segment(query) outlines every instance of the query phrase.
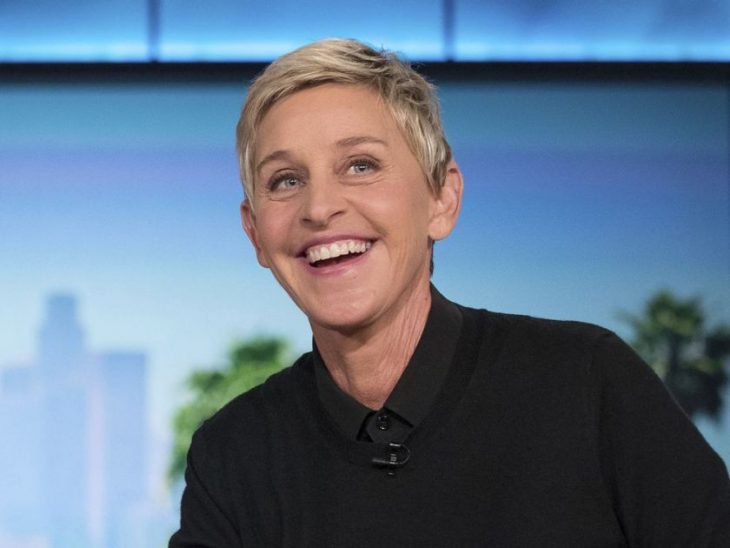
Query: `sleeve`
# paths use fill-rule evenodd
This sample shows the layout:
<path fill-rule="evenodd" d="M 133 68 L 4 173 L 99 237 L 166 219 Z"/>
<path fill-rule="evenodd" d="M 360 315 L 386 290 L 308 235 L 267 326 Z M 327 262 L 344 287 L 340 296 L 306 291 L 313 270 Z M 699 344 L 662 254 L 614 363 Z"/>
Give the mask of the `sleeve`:
<path fill-rule="evenodd" d="M 173 534 L 169 542 L 169 548 L 232 548 L 241 544 L 240 538 L 231 519 L 221 505 L 222 495 L 212 486 L 216 484 L 215 477 L 220 471 L 216 472 L 210 464 L 206 454 L 206 444 L 203 434 L 200 430 L 195 433 L 188 453 L 185 479 L 186 485 L 182 496 L 180 526 L 179 530 Z"/>
<path fill-rule="evenodd" d="M 673 399 L 657 376 L 629 347 L 613 334 L 605 334 L 596 343 L 592 372 L 599 409 L 599 449 L 602 468 L 613 497 L 615 510 L 630 546 L 693 546 L 730 547 L 730 482 L 725 465 Z"/>

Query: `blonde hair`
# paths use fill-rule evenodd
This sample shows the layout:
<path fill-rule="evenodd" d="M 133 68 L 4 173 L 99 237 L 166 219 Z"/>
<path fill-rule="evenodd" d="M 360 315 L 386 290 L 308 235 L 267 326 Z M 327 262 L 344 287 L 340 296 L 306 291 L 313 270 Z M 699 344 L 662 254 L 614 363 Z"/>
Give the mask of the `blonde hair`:
<path fill-rule="evenodd" d="M 249 89 L 236 130 L 238 159 L 241 177 L 246 196 L 251 202 L 254 194 L 256 129 L 272 106 L 284 98 L 304 89 L 327 83 L 338 83 L 368 86 L 378 93 L 390 111 L 410 148 L 420 165 L 432 192 L 438 196 L 444 183 L 448 164 L 451 159 L 451 150 L 443 131 L 435 87 L 409 65 L 390 52 L 378 51 L 356 40 L 344 39 L 328 39 L 309 44 L 284 55 L 269 65 L 253 82 Z"/>

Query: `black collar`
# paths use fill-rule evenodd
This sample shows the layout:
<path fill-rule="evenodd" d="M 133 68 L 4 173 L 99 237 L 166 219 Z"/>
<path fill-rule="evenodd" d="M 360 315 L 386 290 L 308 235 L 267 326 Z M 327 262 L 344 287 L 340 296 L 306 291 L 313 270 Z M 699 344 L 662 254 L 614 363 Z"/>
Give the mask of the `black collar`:
<path fill-rule="evenodd" d="M 418 426 L 426 415 L 437 395 L 449 370 L 461 328 L 462 318 L 461 311 L 452 303 L 446 299 L 431 285 L 431 307 L 422 336 L 407 366 L 383 407 L 401 419 L 412 428 Z M 365 421 L 374 411 L 355 400 L 341 390 L 332 379 L 314 343 L 313 344 L 313 360 L 317 389 L 320 401 L 327 412 L 348 438 L 356 440 L 360 435 Z"/>

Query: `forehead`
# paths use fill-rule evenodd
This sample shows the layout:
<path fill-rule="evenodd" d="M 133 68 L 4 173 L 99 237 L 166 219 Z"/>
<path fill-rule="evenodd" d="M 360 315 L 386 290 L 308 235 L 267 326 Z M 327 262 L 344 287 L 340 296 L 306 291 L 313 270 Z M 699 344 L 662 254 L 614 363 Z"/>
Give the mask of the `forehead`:
<path fill-rule="evenodd" d="M 389 110 L 377 92 L 365 86 L 344 84 L 325 84 L 296 92 L 273 105 L 263 118 L 257 130 L 256 158 L 259 159 L 277 149 L 300 148 L 303 144 L 314 145 L 325 145 L 334 143 L 344 138 L 362 135 L 370 135 L 390 142 L 400 139 L 400 132 Z"/>

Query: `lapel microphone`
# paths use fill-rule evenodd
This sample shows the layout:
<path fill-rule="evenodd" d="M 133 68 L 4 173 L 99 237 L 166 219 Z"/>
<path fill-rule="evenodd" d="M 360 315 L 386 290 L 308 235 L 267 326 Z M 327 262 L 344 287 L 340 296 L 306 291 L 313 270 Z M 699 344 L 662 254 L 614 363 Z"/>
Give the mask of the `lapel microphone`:
<path fill-rule="evenodd" d="M 388 443 L 385 457 L 380 457 L 376 456 L 371 459 L 372 464 L 376 467 L 386 469 L 389 476 L 394 476 L 396 470 L 406 465 L 410 458 L 410 450 L 404 444 L 394 443 Z"/>

